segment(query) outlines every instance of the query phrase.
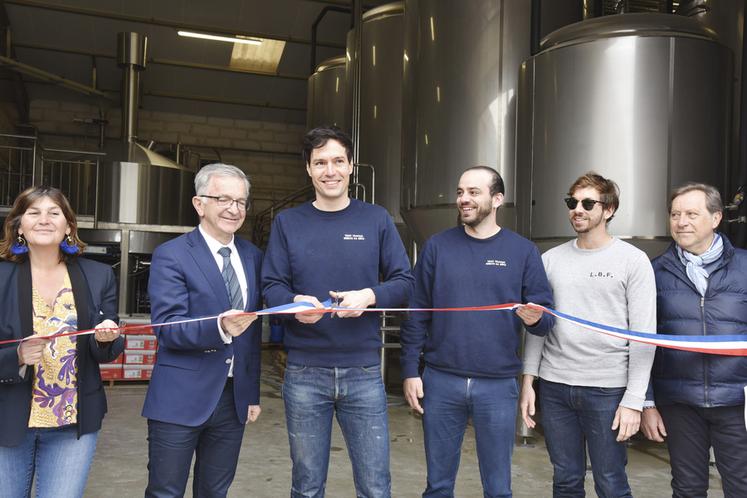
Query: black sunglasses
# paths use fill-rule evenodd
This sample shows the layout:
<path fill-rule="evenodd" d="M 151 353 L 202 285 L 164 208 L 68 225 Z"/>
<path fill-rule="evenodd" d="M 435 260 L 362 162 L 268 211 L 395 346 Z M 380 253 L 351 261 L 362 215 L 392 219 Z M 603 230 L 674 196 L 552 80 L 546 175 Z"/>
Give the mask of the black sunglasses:
<path fill-rule="evenodd" d="M 580 201 L 572 197 L 568 197 L 564 199 L 564 200 L 569 210 L 575 209 L 579 202 L 581 202 L 583 209 L 587 211 L 591 211 L 597 203 L 604 205 L 605 204 L 601 201 L 586 198 Z"/>

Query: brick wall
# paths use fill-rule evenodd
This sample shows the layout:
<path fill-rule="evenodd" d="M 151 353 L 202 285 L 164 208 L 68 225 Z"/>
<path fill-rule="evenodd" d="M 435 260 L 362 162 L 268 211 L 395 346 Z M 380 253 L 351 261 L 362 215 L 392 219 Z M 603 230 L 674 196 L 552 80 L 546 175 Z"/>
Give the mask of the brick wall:
<path fill-rule="evenodd" d="M 274 202 L 308 184 L 308 178 L 300 155 L 301 143 L 305 129 L 303 125 L 220 118 L 142 110 L 139 115 L 138 138 L 143 141 L 154 140 L 156 151 L 175 150 L 173 144 L 180 143 L 188 166 L 195 168 L 201 163 L 217 161 L 220 157 L 223 162 L 236 165 L 249 175 L 252 183 L 252 209 L 242 231 L 245 236 L 251 231 L 253 216 Z M 99 108 L 81 103 L 35 100 L 30 103 L 30 116 L 46 146 L 96 150 L 98 145 L 99 129 L 97 125 L 82 121 L 100 117 Z M 118 109 L 110 109 L 101 114 L 108 121 L 105 134 L 108 140 L 117 140 L 120 135 L 120 114 Z"/>

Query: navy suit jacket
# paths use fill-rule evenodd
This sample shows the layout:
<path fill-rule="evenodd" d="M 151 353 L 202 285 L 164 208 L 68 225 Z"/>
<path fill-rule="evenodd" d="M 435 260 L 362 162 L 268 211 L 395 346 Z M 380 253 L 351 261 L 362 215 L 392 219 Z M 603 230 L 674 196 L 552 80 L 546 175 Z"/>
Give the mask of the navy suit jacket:
<path fill-rule="evenodd" d="M 234 394 L 236 413 L 242 423 L 246 422 L 248 405 L 259 405 L 259 385 L 261 342 L 261 319 L 256 320 L 241 336 L 233 338 L 232 344 L 225 344 L 219 334 L 216 318 L 196 322 L 156 327 L 154 331 L 158 339 L 158 355 L 146 397 L 142 414 L 149 419 L 194 427 L 203 424 L 214 411 L 226 383 L 230 360 L 233 355 Z M 149 286 L 152 323 L 162 323 L 217 315 L 231 308 L 230 299 L 218 266 L 199 230 L 195 230 L 163 244 L 154 251 L 150 269 Z M 262 252 L 248 241 L 235 237 L 234 242 L 241 259 L 248 286 L 248 297 L 245 307 L 249 312 L 260 308 L 260 273 Z"/>
<path fill-rule="evenodd" d="M 107 407 L 105 395 L 100 375 L 99 363 L 113 361 L 124 350 L 124 338 L 120 337 L 113 342 L 100 346 L 92 335 L 77 336 L 76 344 L 78 363 L 78 436 L 99 430 Z M 117 283 L 111 268 L 103 264 L 82 258 L 75 258 L 67 263 L 68 273 L 71 281 L 76 309 L 79 330 L 87 330 L 107 319 L 117 322 Z M 16 446 L 24 439 L 30 412 L 33 368 L 27 368 L 24 377 L 19 376 L 17 342 L 0 346 L 0 446 Z M 0 268 L 0 340 L 16 339 L 33 334 L 32 282 L 30 265 L 27 260 L 21 263 L 1 262 Z"/>

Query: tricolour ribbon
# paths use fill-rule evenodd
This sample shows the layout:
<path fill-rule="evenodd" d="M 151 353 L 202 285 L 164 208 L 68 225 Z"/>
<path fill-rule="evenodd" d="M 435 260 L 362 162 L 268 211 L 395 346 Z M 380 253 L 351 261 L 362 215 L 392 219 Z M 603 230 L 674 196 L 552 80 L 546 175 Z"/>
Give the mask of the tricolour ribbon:
<path fill-rule="evenodd" d="M 618 328 L 575 317 L 550 308 L 530 303 L 527 306 L 540 310 L 557 318 L 577 325 L 583 328 L 607 335 L 631 341 L 640 342 L 661 347 L 701 353 L 736 356 L 747 356 L 747 335 L 711 335 L 707 336 L 660 334 L 647 333 Z M 347 308 L 334 305 L 328 300 L 322 304 L 323 308 L 316 308 L 313 304 L 306 302 L 292 303 L 242 314 L 262 316 L 271 315 L 330 313 L 339 311 L 382 312 L 457 312 L 480 311 L 511 311 L 522 305 L 514 303 L 469 307 L 414 308 Z M 219 319 L 220 315 L 151 324 L 125 325 L 112 330 L 120 330 L 124 333 L 133 333 L 164 326 Z M 46 340 L 61 337 L 94 334 L 95 329 L 67 332 L 46 336 Z M 21 342 L 29 338 L 1 340 L 0 345 Z"/>

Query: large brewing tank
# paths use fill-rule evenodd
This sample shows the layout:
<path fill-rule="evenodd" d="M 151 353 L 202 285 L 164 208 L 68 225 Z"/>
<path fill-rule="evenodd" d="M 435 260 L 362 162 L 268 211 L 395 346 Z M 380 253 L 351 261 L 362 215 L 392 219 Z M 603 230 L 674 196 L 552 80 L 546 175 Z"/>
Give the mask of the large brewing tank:
<path fill-rule="evenodd" d="M 307 101 L 307 125 L 309 129 L 323 125 L 335 125 L 350 134 L 350 119 L 347 114 L 348 108 L 346 100 L 347 96 L 346 71 L 346 57 L 343 55 L 325 60 L 318 65 L 315 72 L 308 78 Z"/>
<path fill-rule="evenodd" d="M 362 17 L 361 32 L 360 73 L 358 127 L 358 163 L 366 166 L 359 167 L 359 181 L 366 186 L 365 198 L 385 207 L 398 223 L 402 223 L 400 212 L 402 102 L 402 86 L 404 2 L 393 2 L 367 11 Z M 352 54 L 348 64 L 358 63 L 354 45 L 355 37 L 349 35 L 346 54 Z M 351 97 L 348 103 L 353 104 Z M 348 74 L 354 73 L 348 69 Z"/>
<path fill-rule="evenodd" d="M 517 165 L 520 187 L 520 227 L 525 234 L 541 244 L 551 245 L 574 234 L 569 224 L 563 198 L 568 187 L 581 174 L 593 170 L 617 182 L 621 191 L 620 208 L 609 228 L 615 235 L 632 239 L 651 254 L 660 251 L 669 233 L 666 202 L 670 189 L 687 181 L 698 181 L 712 184 L 725 192 L 729 159 L 729 129 L 732 71 L 731 51 L 717 42 L 715 32 L 693 19 L 669 14 L 623 14 L 589 20 L 564 27 L 548 35 L 542 42 L 542 51 L 523 64 L 519 108 L 519 136 L 517 142 Z"/>
<path fill-rule="evenodd" d="M 194 172 L 156 153 L 137 143 L 140 73 L 145 69 L 147 60 L 147 37 L 131 32 L 118 33 L 117 64 L 123 70 L 122 83 L 122 110 L 121 141 L 110 145 L 108 155 L 113 161 L 100 170 L 99 189 L 107 194 L 98 196 L 98 225 L 113 228 L 111 224 L 129 224 L 159 226 L 193 226 L 197 219 L 191 204 L 193 190 Z"/>
<path fill-rule="evenodd" d="M 455 193 L 459 178 L 464 169 L 478 165 L 486 165 L 498 169 L 506 184 L 505 202 L 498 212 L 499 223 L 510 228 L 515 227 L 515 140 L 516 100 L 519 66 L 529 56 L 531 1 L 473 0 L 464 3 L 447 0 L 407 0 L 405 4 L 405 32 L 403 109 L 403 184 L 401 200 L 402 215 L 418 241 L 456 224 Z"/>

